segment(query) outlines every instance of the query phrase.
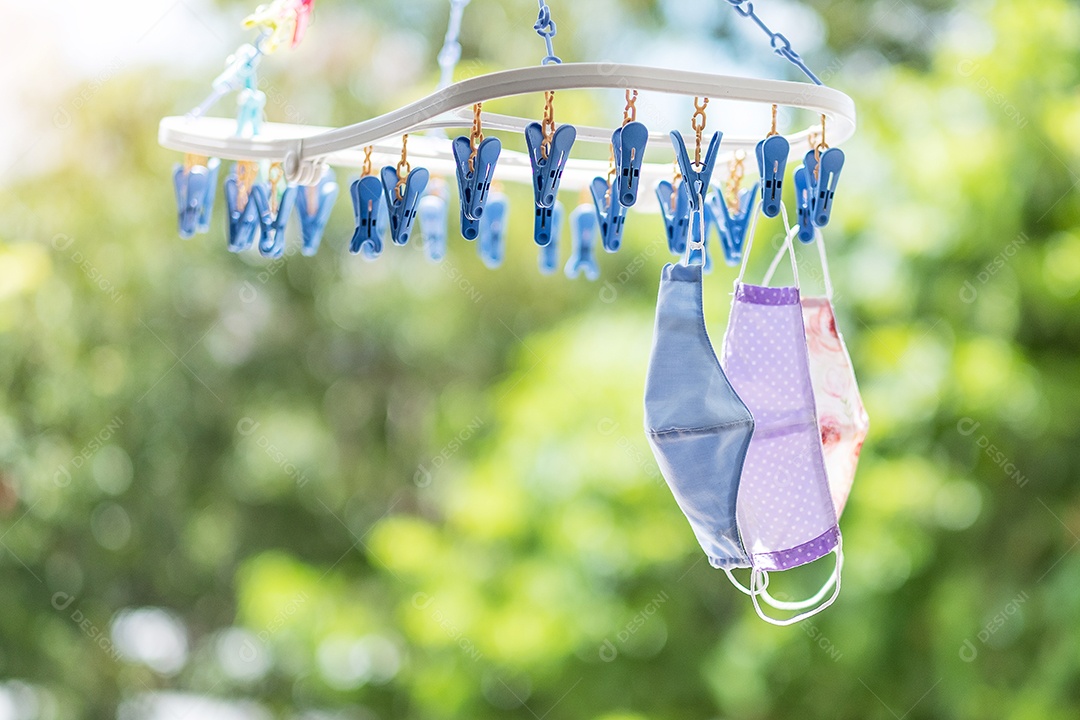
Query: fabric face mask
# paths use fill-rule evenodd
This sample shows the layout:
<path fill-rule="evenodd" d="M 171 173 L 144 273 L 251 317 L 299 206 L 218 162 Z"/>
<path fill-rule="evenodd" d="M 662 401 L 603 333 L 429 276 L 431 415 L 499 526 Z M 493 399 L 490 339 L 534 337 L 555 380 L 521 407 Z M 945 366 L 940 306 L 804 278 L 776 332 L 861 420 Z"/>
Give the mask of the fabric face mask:
<path fill-rule="evenodd" d="M 809 368 L 809 361 L 793 251 L 789 247 L 796 286 L 775 288 L 745 284 L 743 278 L 753 239 L 752 228 L 734 294 L 731 314 L 723 348 L 722 364 L 731 384 L 755 418 L 755 431 L 746 455 L 737 504 L 738 526 L 753 568 L 749 592 L 759 616 L 773 624 L 788 625 L 815 614 L 832 603 L 839 592 L 840 545 L 841 538 L 827 480 Z M 777 608 L 794 609 L 805 607 L 807 603 L 783 603 L 772 601 L 764 591 L 766 572 L 786 570 L 812 562 L 836 551 L 838 567 L 819 595 L 835 583 L 831 598 L 811 611 L 782 621 L 764 615 L 757 601 L 760 593 Z"/>
<path fill-rule="evenodd" d="M 832 286 L 822 237 L 818 232 L 815 238 L 819 253 L 826 292 L 824 296 L 802 298 L 801 302 L 809 356 L 809 365 L 829 487 L 837 517 L 841 515 L 851 490 L 862 445 L 868 433 L 869 420 L 861 398 L 848 351 L 841 335 L 837 330 L 832 302 Z M 768 284 L 786 250 L 786 246 L 781 248 L 765 276 L 764 283 Z"/>
<path fill-rule="evenodd" d="M 713 567 L 724 569 L 751 566 L 740 539 L 736 516 L 740 477 L 754 426 L 753 417 L 733 390 L 721 368 L 705 328 L 702 304 L 702 269 L 701 265 L 667 264 L 662 272 L 658 297 L 653 345 L 647 374 L 644 401 L 646 433 L 654 456 L 679 506 Z"/>

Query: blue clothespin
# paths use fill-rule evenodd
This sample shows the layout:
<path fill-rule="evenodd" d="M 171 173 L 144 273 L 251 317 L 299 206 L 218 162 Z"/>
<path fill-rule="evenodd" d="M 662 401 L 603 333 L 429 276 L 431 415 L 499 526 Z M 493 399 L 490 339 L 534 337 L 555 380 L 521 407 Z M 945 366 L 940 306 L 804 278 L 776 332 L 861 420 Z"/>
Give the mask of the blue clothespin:
<path fill-rule="evenodd" d="M 210 174 L 207 168 L 198 164 L 186 170 L 183 164 L 176 164 L 173 176 L 174 188 L 178 211 L 178 230 L 181 238 L 187 239 L 193 236 L 198 229 L 200 217 L 203 213 L 203 205 L 207 199 L 208 191 L 211 187 L 210 182 Z"/>
<path fill-rule="evenodd" d="M 612 137 L 612 146 L 617 173 L 614 183 L 613 192 L 622 206 L 629 207 L 636 203 L 640 178 L 640 173 L 649 132 L 643 123 L 632 121 L 614 131 Z"/>
<path fill-rule="evenodd" d="M 707 197 L 701 213 L 691 213 L 690 231 L 687 237 L 687 245 L 689 249 L 687 256 L 687 264 L 701 264 L 705 273 L 712 272 L 712 254 L 709 250 L 709 239 L 713 229 L 717 224 L 717 220 L 710 202 Z M 688 240 L 692 239 L 703 242 L 700 249 L 692 246 Z M 704 234 L 702 234 L 701 226 L 702 218 L 704 219 Z"/>
<path fill-rule="evenodd" d="M 285 231 L 289 217 L 296 202 L 297 186 L 286 186 L 277 200 L 276 209 L 272 205 L 272 194 L 274 190 L 272 186 L 265 186 L 265 192 L 255 196 L 260 217 L 261 235 L 259 242 L 259 253 L 265 257 L 278 258 L 284 254 L 285 246 Z"/>
<path fill-rule="evenodd" d="M 331 168 L 326 168 L 316 186 L 303 187 L 298 193 L 296 201 L 297 211 L 301 224 L 302 242 L 302 255 L 311 256 L 316 254 L 339 191 L 335 176 Z"/>
<path fill-rule="evenodd" d="M 429 186 L 428 191 L 419 201 L 417 211 L 423 238 L 423 246 L 428 259 L 433 262 L 439 262 L 445 257 L 447 244 L 447 194 L 445 183 L 440 180 L 436 180 Z"/>
<path fill-rule="evenodd" d="M 705 200 L 717 227 L 726 263 L 730 266 L 736 266 L 740 264 L 749 224 L 756 206 L 758 195 L 758 182 L 750 188 L 744 189 L 739 195 L 739 212 L 733 214 L 729 209 L 726 201 L 720 193 L 715 193 Z"/>
<path fill-rule="evenodd" d="M 825 227 L 829 222 L 836 188 L 845 158 L 843 151 L 838 148 L 829 148 L 820 153 L 820 159 L 816 158 L 814 150 L 809 151 L 805 157 L 803 166 L 806 170 L 810 188 L 810 199 L 811 221 L 815 227 Z"/>
<path fill-rule="evenodd" d="M 553 133 L 552 140 L 545 157 L 543 153 L 543 131 L 540 123 L 533 122 L 527 125 L 524 132 L 533 172 L 535 205 L 548 208 L 554 204 L 563 170 L 568 159 L 571 148 L 576 138 L 576 130 L 572 125 L 564 124 Z"/>
<path fill-rule="evenodd" d="M 547 224 L 548 242 L 541 246 L 539 254 L 539 268 L 541 273 L 546 275 L 554 273 L 558 267 L 558 250 L 563 214 L 563 206 L 557 200 L 552 209 L 537 208 L 538 215 L 536 219 L 539 223 L 539 213 L 542 211 L 550 216 Z"/>
<path fill-rule="evenodd" d="M 813 191 L 811 178 L 805 165 L 796 169 L 794 176 L 794 183 L 797 213 L 798 231 L 797 236 L 802 243 L 809 243 L 813 241 L 815 232 L 812 220 Z"/>
<path fill-rule="evenodd" d="M 689 193 L 690 208 L 693 213 L 701 212 L 704 198 L 708 191 L 722 137 L 722 132 L 715 132 L 710 141 L 704 160 L 700 165 L 696 165 L 691 161 L 681 134 L 677 131 L 671 131 L 671 136 L 680 170 L 683 176 L 683 182 Z"/>
<path fill-rule="evenodd" d="M 482 262 L 489 268 L 497 268 L 502 264 L 505 252 L 505 241 L 506 225 L 509 204 L 506 196 L 501 193 L 493 192 L 490 196 L 483 214 L 479 221 L 478 236 L 478 249 Z"/>
<path fill-rule="evenodd" d="M 242 252 L 252 245 L 260 228 L 260 217 L 258 208 L 266 201 L 265 189 L 260 183 L 254 183 L 248 192 L 246 202 L 243 207 L 238 207 L 239 195 L 239 185 L 235 169 L 226 179 L 224 185 L 227 208 L 227 231 L 228 249 L 232 252 Z"/>
<path fill-rule="evenodd" d="M 534 222 L 534 240 L 536 244 L 544 249 L 557 239 L 558 226 L 561 221 L 560 217 L 556 216 L 554 210 L 560 205 L 557 200 L 553 207 L 543 207 L 538 205 L 535 207 Z"/>
<path fill-rule="evenodd" d="M 207 184 L 205 197 L 200 204 L 197 220 L 197 231 L 200 233 L 207 233 L 209 229 L 216 192 L 218 174 L 221 161 L 217 158 L 209 158 L 205 166 L 208 172 Z"/>
<path fill-rule="evenodd" d="M 372 175 L 368 175 L 355 180 L 350 188 L 355 220 L 355 231 L 350 244 L 350 252 L 354 254 L 362 252 L 367 259 L 374 259 L 382 253 L 384 234 L 381 230 L 379 221 L 386 210 L 385 204 L 380 202 L 383 191 L 382 184 L 378 178 Z"/>
<path fill-rule="evenodd" d="M 594 208 L 586 203 L 575 208 L 570 215 L 571 249 L 570 255 L 564 269 L 567 278 L 575 278 L 582 272 L 589 281 L 595 281 L 600 274 L 594 252 L 597 223 Z"/>
<path fill-rule="evenodd" d="M 787 140 L 781 135 L 772 135 L 759 142 L 756 147 L 756 154 L 761 181 L 762 199 L 762 212 L 767 217 L 773 218 L 779 214 L 782 200 L 782 188 L 790 146 Z"/>
<path fill-rule="evenodd" d="M 690 216 L 689 197 L 684 183 L 680 182 L 676 188 L 671 182 L 665 180 L 659 182 L 656 187 L 656 193 L 663 220 L 669 249 L 673 254 L 681 256 L 685 251 Z M 676 196 L 673 204 L 672 199 L 673 192 Z"/>
<path fill-rule="evenodd" d="M 621 204 L 615 196 L 614 188 L 608 184 L 604 177 L 595 177 L 590 187 L 595 208 L 602 244 L 605 250 L 610 253 L 616 252 L 621 245 L 623 228 L 626 216 L 627 208 Z"/>
<path fill-rule="evenodd" d="M 454 141 L 452 147 L 455 159 L 461 209 L 462 235 L 468 240 L 474 240 L 479 230 L 477 223 L 481 216 L 488 197 L 496 163 L 501 151 L 501 142 L 496 138 L 488 138 L 480 142 L 470 170 L 470 159 L 472 152 L 470 139 L 464 135 Z"/>
<path fill-rule="evenodd" d="M 429 179 L 429 171 L 424 168 L 411 169 L 399 194 L 398 189 L 398 170 L 392 166 L 385 166 L 381 172 L 383 188 L 390 222 L 390 238 L 395 244 L 402 245 L 407 243 L 412 224 L 416 214 L 416 208 Z"/>

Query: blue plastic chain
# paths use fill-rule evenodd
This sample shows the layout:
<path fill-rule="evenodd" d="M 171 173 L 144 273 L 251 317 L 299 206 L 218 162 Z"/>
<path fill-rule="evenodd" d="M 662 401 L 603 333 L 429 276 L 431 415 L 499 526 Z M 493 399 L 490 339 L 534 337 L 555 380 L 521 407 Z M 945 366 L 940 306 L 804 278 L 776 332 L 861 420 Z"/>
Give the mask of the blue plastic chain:
<path fill-rule="evenodd" d="M 544 0 L 538 0 L 539 6 L 539 11 L 537 20 L 533 26 L 534 30 L 543 38 L 546 44 L 546 55 L 541 61 L 541 65 L 554 64 L 561 64 L 561 59 L 554 54 L 554 50 L 552 38 L 557 34 L 557 30 L 556 25 L 552 19 L 550 9 Z"/>
<path fill-rule="evenodd" d="M 440 70 L 440 77 L 438 89 L 443 89 L 452 83 L 454 70 L 460 59 L 462 50 L 459 40 L 462 19 L 464 8 L 469 4 L 470 0 L 450 0 L 451 7 L 447 30 L 444 39 L 444 43 L 437 57 Z"/>
<path fill-rule="evenodd" d="M 798 68 L 816 85 L 823 85 L 822 81 L 811 71 L 796 51 L 792 48 L 789 40 L 782 33 L 773 32 L 754 11 L 753 3 L 748 0 L 726 0 L 740 16 L 751 18 L 768 36 L 774 52 L 787 60 Z"/>

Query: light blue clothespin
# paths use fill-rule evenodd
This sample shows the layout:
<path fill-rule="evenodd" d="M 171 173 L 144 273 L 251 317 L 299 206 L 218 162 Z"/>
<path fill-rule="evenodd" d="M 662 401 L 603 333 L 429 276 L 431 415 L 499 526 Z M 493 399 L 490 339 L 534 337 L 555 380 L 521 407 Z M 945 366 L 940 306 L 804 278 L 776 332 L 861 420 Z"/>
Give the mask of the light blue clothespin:
<path fill-rule="evenodd" d="M 256 182 L 252 184 L 248 192 L 245 204 L 239 207 L 239 184 L 235 167 L 225 181 L 224 186 L 227 209 L 227 233 L 228 249 L 232 252 L 241 252 L 251 247 L 260 228 L 259 206 L 267 202 L 264 186 Z"/>
<path fill-rule="evenodd" d="M 687 235 L 689 228 L 690 215 L 689 198 L 686 188 L 685 183 L 681 182 L 675 188 L 671 182 L 665 180 L 657 183 L 656 192 L 664 224 L 666 237 L 669 249 L 675 255 L 680 256 L 685 252 Z M 677 195 L 672 203 L 672 197 L 673 193 Z"/>
<path fill-rule="evenodd" d="M 721 246 L 726 262 L 729 266 L 736 266 L 740 264 L 749 224 L 756 206 L 759 185 L 756 183 L 750 188 L 745 189 L 739 193 L 739 212 L 733 214 L 729 209 L 726 201 L 720 193 L 710 195 L 706 203 L 719 232 Z"/>
<path fill-rule="evenodd" d="M 816 155 L 816 150 L 809 151 L 805 157 L 803 165 L 806 170 L 810 191 L 810 198 L 811 221 L 815 227 L 825 227 L 829 222 L 836 188 L 845 158 L 843 151 L 838 148 L 828 148 L 820 153 L 820 160 Z"/>
<path fill-rule="evenodd" d="M 571 149 L 576 138 L 576 129 L 571 125 L 565 124 L 559 127 L 553 134 L 550 145 L 545 154 L 543 129 L 540 123 L 533 122 L 527 125 L 524 132 L 533 172 L 535 204 L 541 207 L 550 208 L 555 202 L 560 180 Z"/>
<path fill-rule="evenodd" d="M 327 166 L 316 185 L 303 187 L 297 193 L 296 206 L 301 225 L 302 243 L 301 253 L 306 256 L 312 256 L 316 254 L 339 191 L 334 172 Z"/>
<path fill-rule="evenodd" d="M 433 262 L 439 262 L 445 257 L 447 245 L 447 195 L 446 184 L 441 180 L 437 179 L 429 185 L 427 193 L 420 199 L 417 211 L 421 228 L 425 253 L 429 260 Z"/>
<path fill-rule="evenodd" d="M 561 232 L 561 228 L 563 216 L 563 205 L 557 200 L 552 209 L 537 208 L 537 219 L 538 223 L 541 211 L 550 218 L 547 224 L 548 242 L 542 245 L 539 252 L 539 271 L 545 275 L 554 273 L 558 267 L 558 249 Z"/>
<path fill-rule="evenodd" d="M 384 233 L 379 221 L 387 212 L 385 204 L 380 202 L 383 191 L 382 184 L 378 178 L 372 175 L 367 175 L 356 180 L 351 184 L 350 193 L 352 199 L 355 219 L 355 231 L 350 243 L 350 251 L 353 255 L 363 252 L 366 259 L 374 259 L 382 253 Z"/>
<path fill-rule="evenodd" d="M 284 255 L 286 235 L 286 227 L 296 201 L 297 187 L 287 185 L 276 200 L 276 208 L 274 208 L 272 194 L 275 190 L 272 184 L 263 185 L 265 192 L 254 196 L 259 210 L 261 229 L 261 234 L 259 242 L 259 253 L 265 257 L 278 258 Z"/>
<path fill-rule="evenodd" d="M 797 168 L 793 176 L 796 202 L 798 231 L 797 236 L 802 243 L 809 243 L 813 241 L 815 232 L 812 217 L 813 192 L 812 181 L 805 165 Z"/>
<path fill-rule="evenodd" d="M 452 147 L 455 159 L 461 209 L 461 231 L 464 238 L 471 241 L 475 239 L 479 231 L 477 222 L 482 215 L 489 193 L 496 163 L 501 151 L 501 142 L 496 138 L 487 138 L 478 145 L 476 155 L 472 158 L 472 147 L 469 137 L 461 136 L 454 141 Z"/>
<path fill-rule="evenodd" d="M 258 90 L 254 72 L 245 77 L 244 88 L 238 95 L 239 111 L 237 121 L 236 135 L 240 137 L 251 137 L 260 134 L 263 113 L 266 102 L 266 96 L 262 91 Z"/>
<path fill-rule="evenodd" d="M 207 233 L 209 229 L 216 192 L 217 180 L 221 161 L 217 158 L 208 158 L 206 166 L 208 173 L 205 198 L 201 201 L 197 217 L 197 231 L 200 233 Z"/>
<path fill-rule="evenodd" d="M 596 177 L 592 182 L 590 189 L 594 203 L 601 240 L 605 251 L 612 253 L 616 252 L 621 245 L 627 208 L 621 204 L 615 196 L 615 191 L 603 177 Z"/>
<path fill-rule="evenodd" d="M 482 262 L 489 268 L 493 269 L 498 267 L 502 264 L 505 252 L 505 237 L 509 202 L 506 196 L 497 192 L 491 192 L 484 212 L 479 221 L 478 234 L 478 249 Z"/>
<path fill-rule="evenodd" d="M 773 218 L 779 214 L 782 200 L 782 188 L 790 146 L 787 140 L 781 135 L 770 135 L 756 145 L 756 154 L 761 181 L 762 201 L 762 212 L 767 217 Z"/>
<path fill-rule="evenodd" d="M 396 244 L 403 245 L 407 243 L 418 204 L 429 178 L 429 171 L 424 168 L 416 168 L 409 171 L 404 184 L 398 192 L 399 175 L 396 167 L 386 165 L 381 172 L 384 195 L 390 222 L 390 240 Z"/>
<path fill-rule="evenodd" d="M 722 137 L 722 133 L 718 131 L 714 133 L 711 139 L 703 162 L 697 165 L 691 161 L 681 134 L 677 130 L 670 133 L 680 170 L 683 176 L 683 182 L 689 194 L 690 211 L 697 213 L 701 211 L 705 195 L 707 195 Z"/>
<path fill-rule="evenodd" d="M 597 224 L 594 207 L 585 203 L 575 208 L 570 214 L 571 250 L 570 255 L 564 269 L 567 278 L 575 278 L 582 272 L 589 281 L 595 281 L 600 274 L 594 252 Z"/>
<path fill-rule="evenodd" d="M 643 123 L 632 121 L 614 131 L 612 137 L 612 146 L 617 174 L 615 178 L 613 192 L 622 206 L 631 207 L 636 203 L 640 179 L 640 173 L 649 132 Z"/>

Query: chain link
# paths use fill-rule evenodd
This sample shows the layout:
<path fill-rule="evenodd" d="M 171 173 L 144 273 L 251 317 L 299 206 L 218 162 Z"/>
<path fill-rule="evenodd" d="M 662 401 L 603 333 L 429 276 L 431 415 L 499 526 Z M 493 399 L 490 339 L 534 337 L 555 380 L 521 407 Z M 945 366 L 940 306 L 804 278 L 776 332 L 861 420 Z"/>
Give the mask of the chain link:
<path fill-rule="evenodd" d="M 778 109 L 776 104 L 773 104 L 771 111 L 771 127 L 770 131 L 767 135 L 767 137 L 775 136 L 779 134 L 777 128 L 777 111 Z"/>
<path fill-rule="evenodd" d="M 823 85 L 822 81 L 812 72 L 799 55 L 791 46 L 790 42 L 782 33 L 773 32 L 755 12 L 752 1 L 747 0 L 726 0 L 739 15 L 749 18 L 769 37 L 770 44 L 774 52 L 794 65 L 800 70 L 816 85 Z"/>
<path fill-rule="evenodd" d="M 269 189 L 271 213 L 276 216 L 278 207 L 278 187 L 284 177 L 284 171 L 280 162 L 275 162 L 270 165 L 268 173 Z"/>
<path fill-rule="evenodd" d="M 707 96 L 701 103 L 701 98 L 695 97 L 694 101 L 695 111 L 691 121 L 691 127 L 695 132 L 695 157 L 694 166 L 701 166 L 701 155 L 702 135 L 706 125 L 706 115 L 705 110 L 709 102 Z"/>
<path fill-rule="evenodd" d="M 820 160 L 822 152 L 828 149 L 829 147 L 826 141 L 826 117 L 823 113 L 821 116 L 821 127 L 820 138 L 813 146 L 815 159 L 814 182 L 816 183 L 819 178 Z"/>
<path fill-rule="evenodd" d="M 475 159 L 477 155 L 479 145 L 484 139 L 482 128 L 481 111 L 482 103 L 476 103 L 473 108 L 474 113 L 473 122 L 470 138 L 471 153 L 469 159 L 469 169 L 471 173 L 475 170 Z"/>
<path fill-rule="evenodd" d="M 541 145 L 541 157 L 545 160 L 548 156 L 555 128 L 553 105 L 554 91 L 545 91 L 545 105 L 542 126 L 543 139 Z"/>
<path fill-rule="evenodd" d="M 554 54 L 553 42 L 552 39 L 557 33 L 557 27 L 551 17 L 551 11 L 544 0 L 538 0 L 539 8 L 537 19 L 532 28 L 544 39 L 546 46 L 546 54 L 541 63 L 542 65 L 553 64 L 561 64 L 561 59 Z"/>
<path fill-rule="evenodd" d="M 729 165 L 729 175 L 725 190 L 725 197 L 728 207 L 734 212 L 739 212 L 741 204 L 739 196 L 739 192 L 745 172 L 744 164 L 746 155 L 744 151 L 740 149 L 734 153 Z"/>
<path fill-rule="evenodd" d="M 624 112 L 622 125 L 625 127 L 628 123 L 636 121 L 637 110 L 636 103 L 638 96 L 638 91 L 627 89 L 625 92 L 626 104 Z"/>
<path fill-rule="evenodd" d="M 395 187 L 395 193 L 398 200 L 404 199 L 404 188 L 406 181 L 411 169 L 407 159 L 407 148 L 408 134 L 402 135 L 402 147 L 400 160 L 397 166 L 398 181 Z"/>
<path fill-rule="evenodd" d="M 237 189 L 237 205 L 240 210 L 246 207 L 249 198 L 250 190 L 256 180 L 258 172 L 258 167 L 256 163 L 249 161 L 239 161 L 236 165 Z"/>
<path fill-rule="evenodd" d="M 373 146 L 369 145 L 364 148 L 364 163 L 362 169 L 362 176 L 368 176 L 372 175 L 372 158 Z"/>

